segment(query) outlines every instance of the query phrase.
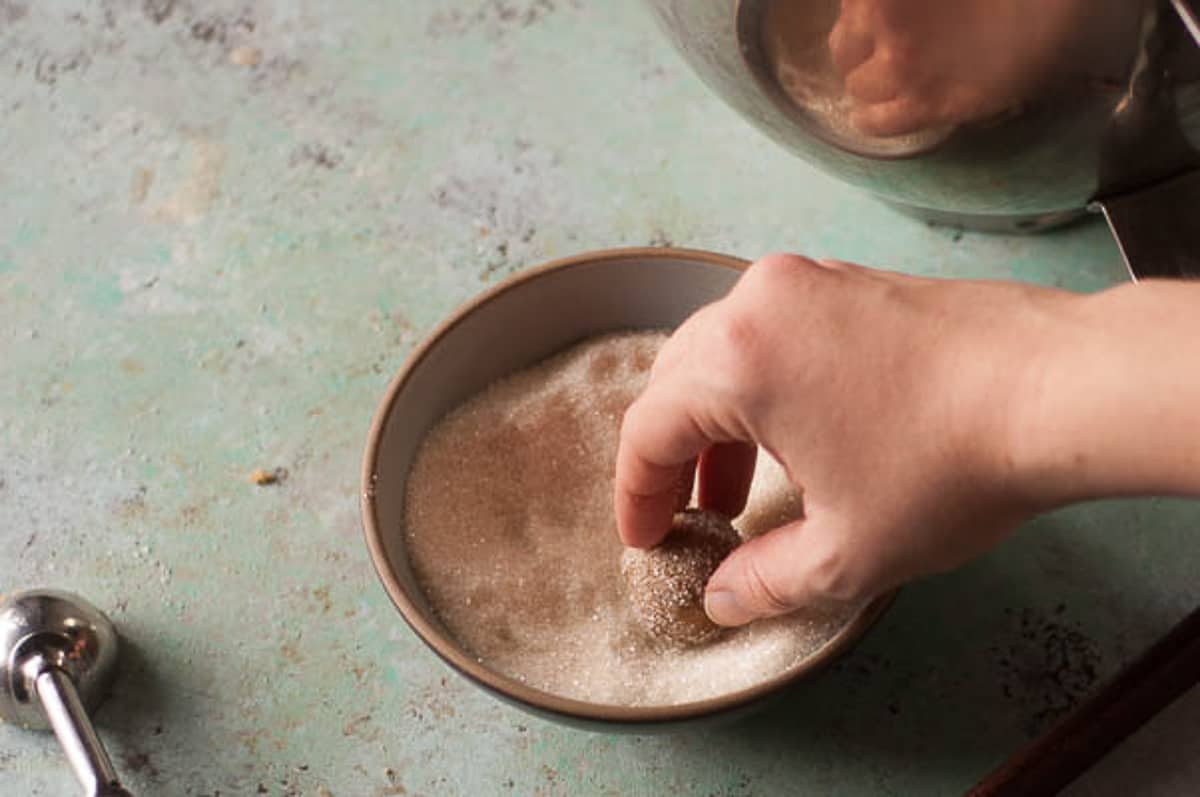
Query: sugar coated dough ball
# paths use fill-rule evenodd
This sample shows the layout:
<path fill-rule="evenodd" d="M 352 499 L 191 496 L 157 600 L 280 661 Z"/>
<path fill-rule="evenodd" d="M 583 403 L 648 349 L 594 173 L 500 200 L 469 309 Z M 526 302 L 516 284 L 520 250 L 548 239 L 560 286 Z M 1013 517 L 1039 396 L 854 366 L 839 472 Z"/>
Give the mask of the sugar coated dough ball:
<path fill-rule="evenodd" d="M 692 645 L 711 639 L 721 628 L 712 623 L 704 612 L 703 600 L 706 583 L 718 566 L 742 541 L 739 533 L 724 516 L 711 512 L 692 509 L 675 514 L 670 532 L 660 544 L 650 549 L 627 549 L 622 553 L 621 566 L 633 615 L 644 631 L 654 639 L 679 645 Z"/>

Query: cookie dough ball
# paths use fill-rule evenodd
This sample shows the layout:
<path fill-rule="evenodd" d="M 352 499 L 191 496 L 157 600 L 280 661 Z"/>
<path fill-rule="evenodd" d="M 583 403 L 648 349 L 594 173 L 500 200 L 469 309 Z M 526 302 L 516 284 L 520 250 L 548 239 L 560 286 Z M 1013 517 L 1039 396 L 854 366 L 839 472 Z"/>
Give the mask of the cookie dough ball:
<path fill-rule="evenodd" d="M 675 514 L 670 532 L 660 544 L 650 549 L 627 549 L 622 553 L 621 568 L 634 618 L 648 635 L 656 640 L 682 646 L 698 644 L 714 637 L 721 629 L 707 618 L 703 606 L 704 591 L 709 578 L 719 565 L 742 541 L 738 532 L 723 515 L 712 512 L 692 509 Z"/>

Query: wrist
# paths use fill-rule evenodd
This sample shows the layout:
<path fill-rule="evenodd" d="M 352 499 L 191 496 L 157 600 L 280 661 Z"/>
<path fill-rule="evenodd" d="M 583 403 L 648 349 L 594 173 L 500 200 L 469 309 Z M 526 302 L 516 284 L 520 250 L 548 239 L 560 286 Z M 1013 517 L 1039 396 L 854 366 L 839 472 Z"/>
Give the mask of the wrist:
<path fill-rule="evenodd" d="M 1041 509 L 1094 498 L 1159 494 L 1200 495 L 1200 385 L 1194 378 L 1194 341 L 1200 340 L 1200 326 L 1195 319 L 1200 286 L 1161 282 L 1125 285 L 1092 295 L 1067 295 L 1038 329 L 1040 344 L 1030 344 L 1031 355 L 1015 387 L 1010 440 L 1013 481 L 1022 497 Z"/>
<path fill-rule="evenodd" d="M 991 345 L 1002 348 L 1006 355 L 993 367 L 1005 371 L 1009 377 L 1000 381 L 991 402 L 992 422 L 999 435 L 994 457 L 997 491 L 1003 501 L 1023 506 L 1032 515 L 1093 496 L 1098 487 L 1088 466 L 1086 439 L 1091 420 L 1080 421 L 1080 393 L 1096 389 L 1088 384 L 1095 350 L 1099 348 L 1094 295 L 1030 288 L 1022 292 L 1007 326 Z"/>
<path fill-rule="evenodd" d="M 1081 429 L 1070 419 L 1081 388 L 1082 352 L 1090 336 L 1089 296 L 1069 295 L 1042 316 L 1032 328 L 1033 335 L 1021 335 L 1026 353 L 1013 381 L 1008 403 L 1007 458 L 1009 482 L 1016 498 L 1036 511 L 1044 511 L 1088 497 L 1091 490 L 1078 438 Z"/>

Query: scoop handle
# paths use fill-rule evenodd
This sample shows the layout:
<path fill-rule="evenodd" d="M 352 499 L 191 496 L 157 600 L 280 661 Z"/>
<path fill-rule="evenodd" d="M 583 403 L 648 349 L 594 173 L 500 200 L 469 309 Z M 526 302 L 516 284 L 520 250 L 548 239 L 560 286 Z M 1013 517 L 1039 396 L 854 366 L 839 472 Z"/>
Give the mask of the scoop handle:
<path fill-rule="evenodd" d="M 51 665 L 44 668 L 35 678 L 35 691 L 53 730 L 61 745 L 70 766 L 88 797 L 133 797 L 121 785 L 113 764 L 95 730 L 69 676 L 59 668 Z"/>
<path fill-rule="evenodd" d="M 1200 11 L 1197 10 L 1197 5 L 1195 0 L 1171 0 L 1172 5 L 1185 26 L 1199 46 L 1200 44 Z"/>

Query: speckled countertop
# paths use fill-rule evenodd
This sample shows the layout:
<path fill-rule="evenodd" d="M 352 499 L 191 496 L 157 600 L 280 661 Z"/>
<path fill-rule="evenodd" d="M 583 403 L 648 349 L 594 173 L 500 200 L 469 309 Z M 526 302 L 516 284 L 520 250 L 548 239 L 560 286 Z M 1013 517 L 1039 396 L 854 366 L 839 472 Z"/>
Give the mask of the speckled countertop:
<path fill-rule="evenodd" d="M 40 585 L 74 588 L 110 613 L 126 640 L 120 678 L 97 721 L 119 767 L 136 794 L 583 795 L 957 794 L 1082 698 L 1200 600 L 1197 506 L 1181 502 L 1107 502 L 1040 519 L 980 563 L 909 588 L 855 654 L 763 715 L 735 726 L 664 737 L 598 736 L 546 724 L 493 701 L 445 669 L 402 624 L 371 572 L 356 515 L 358 462 L 368 422 L 384 386 L 418 338 L 465 297 L 539 260 L 597 247 L 670 242 L 751 256 L 784 248 L 927 274 L 1016 278 L 1092 290 L 1124 279 L 1117 251 L 1103 228 L 1092 223 L 1040 238 L 989 237 L 927 228 L 793 161 L 711 98 L 673 55 L 633 0 L 433 0 L 322 2 L 144 0 L 0 0 L 0 546 L 0 591 Z M 74 794 L 53 738 L 0 727 L 0 794 Z M 257 486 L 247 476 L 280 468 L 278 484 Z"/>

